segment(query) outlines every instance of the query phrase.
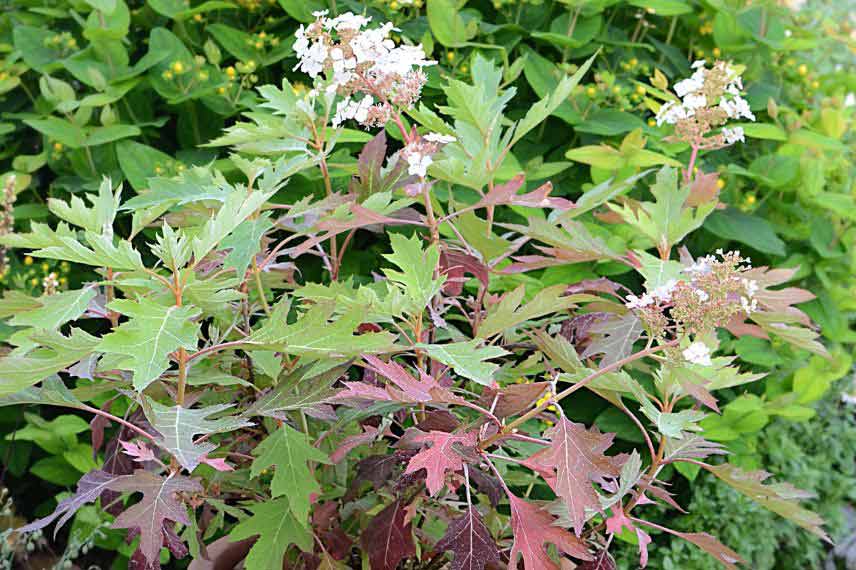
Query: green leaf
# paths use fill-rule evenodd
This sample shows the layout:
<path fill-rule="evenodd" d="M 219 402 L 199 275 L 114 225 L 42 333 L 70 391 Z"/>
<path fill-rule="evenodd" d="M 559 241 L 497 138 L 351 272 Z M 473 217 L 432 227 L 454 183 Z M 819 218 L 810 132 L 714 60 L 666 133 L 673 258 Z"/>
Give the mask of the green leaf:
<path fill-rule="evenodd" d="M 475 339 L 470 341 L 444 344 L 422 344 L 416 345 L 425 350 L 430 357 L 452 368 L 457 374 L 483 385 L 491 385 L 494 381 L 493 375 L 500 366 L 486 361 L 509 353 L 503 349 L 495 346 L 479 346 L 479 340 Z"/>
<path fill-rule="evenodd" d="M 529 132 L 557 110 L 563 103 L 567 104 L 567 99 L 587 72 L 599 53 L 599 51 L 593 55 L 571 76 L 564 77 L 552 92 L 530 107 L 523 119 L 517 123 L 515 132 L 510 145 L 513 145 Z"/>
<path fill-rule="evenodd" d="M 477 25 L 469 25 L 459 12 L 457 0 L 427 0 L 426 11 L 429 25 L 432 33 L 439 43 L 448 47 L 458 47 L 462 45 L 474 36 L 478 30 Z"/>
<path fill-rule="evenodd" d="M 231 192 L 227 197 L 215 216 L 209 219 L 202 227 L 192 243 L 193 253 L 198 263 L 245 220 L 258 210 L 278 189 L 276 187 L 268 191 L 250 191 L 242 187 Z"/>
<path fill-rule="evenodd" d="M 109 354 L 118 354 L 130 357 L 127 362 L 123 362 L 123 367 L 134 372 L 133 383 L 136 390 L 142 391 L 169 368 L 169 355 L 181 347 L 191 350 L 196 349 L 199 324 L 192 320 L 199 315 L 199 310 L 191 306 L 163 306 L 143 297 L 135 301 L 130 299 L 114 300 L 107 307 L 131 318 L 112 332 L 103 337 L 98 347 L 99 351 Z"/>
<path fill-rule="evenodd" d="M 245 221 L 234 230 L 219 246 L 223 249 L 231 249 L 223 261 L 223 269 L 235 268 L 237 276 L 243 277 L 253 257 L 258 254 L 261 248 L 261 239 L 274 225 L 270 218 L 270 213 L 266 212 L 258 217 Z"/>
<path fill-rule="evenodd" d="M 307 23 L 314 21 L 316 19 L 312 12 L 320 11 L 329 8 L 328 4 L 319 0 L 279 0 L 280 5 L 291 17 L 300 22 Z"/>
<path fill-rule="evenodd" d="M 734 125 L 743 128 L 746 137 L 768 140 L 773 140 L 783 142 L 788 141 L 788 135 L 783 128 L 775 124 L 767 123 L 742 123 Z"/>
<path fill-rule="evenodd" d="M 307 462 L 312 461 L 326 463 L 330 462 L 326 454 L 312 446 L 307 435 L 292 428 L 286 424 L 282 424 L 277 430 L 270 435 L 253 450 L 253 454 L 256 458 L 251 465 L 251 477 L 258 477 L 263 469 L 274 467 L 274 473 L 270 487 L 273 498 L 288 495 L 288 507 L 293 516 L 304 525 L 310 509 L 310 495 L 320 491 L 320 487 Z"/>
<path fill-rule="evenodd" d="M 798 503 L 799 499 L 809 498 L 813 495 L 800 490 L 786 483 L 778 483 L 766 485 L 762 482 L 769 477 L 769 473 L 762 471 L 745 472 L 736 466 L 726 463 L 715 466 L 705 465 L 704 468 L 739 492 L 752 500 L 823 539 L 828 541 L 829 538 L 822 527 L 824 521 L 817 514 L 802 507 Z"/>
<path fill-rule="evenodd" d="M 334 319 L 335 305 L 328 302 L 320 302 L 312 305 L 292 323 L 287 322 L 290 306 L 286 300 L 282 300 L 275 306 L 270 317 L 247 339 L 250 345 L 246 350 L 274 350 L 288 354 L 314 358 L 339 356 L 344 357 L 353 357 L 363 353 L 384 352 L 393 346 L 393 337 L 389 332 L 354 334 L 357 329 L 364 321 L 364 315 L 359 311 L 350 311 Z"/>
<path fill-rule="evenodd" d="M 177 406 L 167 407 L 146 397 L 144 407 L 146 416 L 150 423 L 161 435 L 157 439 L 157 444 L 174 456 L 182 467 L 191 473 L 206 455 L 216 449 L 217 445 L 208 441 L 196 443 L 193 436 L 229 432 L 251 425 L 252 423 L 235 416 L 227 416 L 212 420 L 208 418 L 231 408 L 233 404 L 221 404 L 198 409 L 193 409 Z"/>
<path fill-rule="evenodd" d="M 630 5 L 646 9 L 652 14 L 665 17 L 674 16 L 691 13 L 693 10 L 692 6 L 680 0 L 628 0 Z"/>
<path fill-rule="evenodd" d="M 391 234 L 390 239 L 393 253 L 383 255 L 386 259 L 394 263 L 399 267 L 400 271 L 387 268 L 383 270 L 389 280 L 403 287 L 405 293 L 412 303 L 412 312 L 421 312 L 440 291 L 445 280 L 444 276 L 435 280 L 434 276 L 439 260 L 439 251 L 435 245 L 430 245 L 423 251 L 420 238 L 416 235 L 407 238 L 400 234 Z"/>
<path fill-rule="evenodd" d="M 293 515 L 289 499 L 284 496 L 273 500 L 256 503 L 250 509 L 252 516 L 236 525 L 232 530 L 229 536 L 231 540 L 236 541 L 258 536 L 243 564 L 247 570 L 272 570 L 282 568 L 284 555 L 292 543 L 305 552 L 311 552 L 313 547 L 313 538 L 309 530 Z"/>
<path fill-rule="evenodd" d="M 558 68 L 553 62 L 526 46 L 524 52 L 526 58 L 524 66 L 524 76 L 536 94 L 542 98 L 547 98 L 557 89 L 561 80 L 565 77 L 565 73 Z M 581 116 L 572 106 L 569 102 L 563 102 L 554 110 L 552 114 L 573 125 L 580 122 Z"/>
<path fill-rule="evenodd" d="M 486 316 L 478 328 L 478 338 L 485 339 L 516 326 L 526 321 L 564 310 L 574 305 L 575 298 L 571 296 L 563 296 L 567 285 L 557 285 L 540 290 L 531 301 L 521 306 L 526 288 L 522 285 L 514 290 L 505 294 L 499 302 L 490 307 Z"/>
<path fill-rule="evenodd" d="M 75 320 L 83 314 L 91 301 L 96 295 L 96 289 L 92 287 L 86 287 L 79 290 L 73 290 L 40 297 L 36 300 L 39 304 L 38 308 L 17 314 L 9 321 L 10 325 L 43 329 L 56 329 L 67 322 Z"/>
<path fill-rule="evenodd" d="M 704 223 L 704 228 L 715 235 L 724 239 L 736 241 L 747 245 L 763 253 L 780 256 L 784 256 L 786 252 L 785 244 L 776 234 L 772 226 L 767 220 L 751 214 L 747 214 L 732 208 L 722 211 L 713 212 Z"/>
<path fill-rule="evenodd" d="M 32 256 L 61 260 L 93 266 L 132 270 L 143 269 L 144 265 L 139 253 L 134 249 L 130 242 L 120 240 L 117 246 L 111 237 L 84 231 L 84 239 L 90 247 L 83 245 L 77 238 L 77 234 L 64 223 L 60 223 L 54 231 L 46 224 L 35 222 L 31 224 L 31 232 L 26 234 L 10 234 L 0 237 L 0 243 L 12 247 L 34 249 Z"/>
<path fill-rule="evenodd" d="M 677 169 L 670 167 L 664 167 L 657 173 L 656 182 L 650 189 L 655 198 L 655 202 L 643 202 L 635 209 L 626 204 L 622 206 L 609 205 L 613 210 L 620 214 L 625 221 L 634 226 L 651 240 L 662 251 L 666 251 L 679 242 L 688 234 L 702 225 L 707 217 L 716 207 L 716 200 L 702 204 L 697 207 L 685 207 L 690 191 L 690 186 L 679 186 Z"/>
<path fill-rule="evenodd" d="M 604 136 L 612 136 L 621 134 L 635 130 L 644 127 L 644 122 L 638 116 L 621 111 L 605 109 L 594 112 L 585 120 L 574 127 L 576 131 Z"/>
<path fill-rule="evenodd" d="M 79 329 L 72 329 L 67 338 L 55 331 L 46 331 L 30 335 L 29 339 L 40 346 L 21 354 L 15 353 L 0 359 L 0 397 L 13 395 L 70 366 L 92 352 L 98 344 L 98 339 Z"/>
<path fill-rule="evenodd" d="M 68 202 L 53 198 L 48 198 L 48 204 L 50 211 L 62 220 L 96 234 L 112 235 L 112 228 L 121 198 L 121 185 L 113 192 L 111 179 L 104 177 L 101 183 L 97 194 L 91 193 L 84 194 L 91 206 L 89 206 L 79 197 L 74 194 Z"/>
<path fill-rule="evenodd" d="M 132 187 L 139 192 L 149 187 L 147 179 L 154 176 L 157 168 L 164 168 L 168 165 L 172 164 L 173 160 L 169 155 L 154 148 L 131 140 L 124 140 L 116 144 L 116 152 L 118 161 L 124 175 Z M 132 209 L 126 203 L 124 209 Z"/>

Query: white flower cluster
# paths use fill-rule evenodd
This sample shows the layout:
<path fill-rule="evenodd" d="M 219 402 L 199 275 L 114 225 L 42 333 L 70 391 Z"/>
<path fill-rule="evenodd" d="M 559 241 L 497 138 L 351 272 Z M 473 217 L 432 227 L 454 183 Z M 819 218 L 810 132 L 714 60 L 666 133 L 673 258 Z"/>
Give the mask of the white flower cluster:
<path fill-rule="evenodd" d="M 439 149 L 443 145 L 448 144 L 457 140 L 453 136 L 436 133 L 430 133 L 408 144 L 401 152 L 403 157 L 408 162 L 408 174 L 422 178 L 426 176 L 428 167 L 433 163 L 432 157 Z"/>
<path fill-rule="evenodd" d="M 689 362 L 704 366 L 709 366 L 712 364 L 711 357 L 711 352 L 707 345 L 700 341 L 695 341 L 689 345 L 689 347 L 683 350 L 682 353 L 683 357 Z"/>
<path fill-rule="evenodd" d="M 397 45 L 389 36 L 395 29 L 390 22 L 373 29 L 366 28 L 372 18 L 348 12 L 333 18 L 327 18 L 327 11 L 313 13 L 317 20 L 305 27 L 301 25 L 295 34 L 294 49 L 299 61 L 296 67 L 314 79 L 325 73 L 329 81 L 325 88 L 330 92 L 337 92 L 345 98 L 338 103 L 332 125 L 337 126 L 350 118 L 366 126 L 380 126 L 389 119 L 392 105 L 408 107 L 416 101 L 426 80 L 422 68 L 437 63 L 427 59 L 422 46 Z M 364 94 L 359 100 L 351 98 L 358 93 Z"/>
<path fill-rule="evenodd" d="M 671 301 L 672 293 L 679 283 L 674 279 L 670 279 L 665 283 L 655 288 L 651 291 L 638 296 L 631 294 L 627 296 L 627 301 L 625 304 L 626 308 L 635 309 L 642 308 L 661 303 L 666 303 Z"/>
<path fill-rule="evenodd" d="M 747 101 L 740 96 L 743 88 L 741 76 L 730 66 L 723 62 L 717 62 L 712 69 L 706 68 L 704 59 L 693 63 L 694 72 L 691 77 L 681 80 L 674 85 L 674 92 L 681 98 L 680 102 L 670 101 L 662 105 L 656 117 L 657 125 L 674 124 L 701 114 L 703 110 L 719 109 L 728 120 L 744 118 L 754 121 L 755 117 L 751 110 Z M 744 130 L 740 127 L 729 128 L 724 127 L 721 132 L 727 145 L 744 140 Z"/>

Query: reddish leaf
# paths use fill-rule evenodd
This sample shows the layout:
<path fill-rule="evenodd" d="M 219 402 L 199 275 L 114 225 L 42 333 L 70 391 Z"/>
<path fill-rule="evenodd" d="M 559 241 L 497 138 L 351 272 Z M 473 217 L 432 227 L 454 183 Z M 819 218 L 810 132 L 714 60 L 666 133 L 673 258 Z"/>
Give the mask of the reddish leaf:
<path fill-rule="evenodd" d="M 379 431 L 376 427 L 369 425 L 364 425 L 363 433 L 345 437 L 339 447 L 330 454 L 330 460 L 335 464 L 339 463 L 346 457 L 349 452 L 358 446 L 373 442 L 378 436 Z"/>
<path fill-rule="evenodd" d="M 144 442 L 136 443 L 132 442 L 120 441 L 119 442 L 123 449 L 123 453 L 133 458 L 135 461 L 140 462 L 154 461 L 156 458 L 153 450 L 147 446 Z"/>
<path fill-rule="evenodd" d="M 613 478 L 618 476 L 619 472 L 615 458 L 606 457 L 603 452 L 611 446 L 615 434 L 602 434 L 595 427 L 589 432 L 584 425 L 572 423 L 563 417 L 548 432 L 552 445 L 530 457 L 527 463 L 543 474 L 556 493 L 568 507 L 568 513 L 578 537 L 586 520 L 585 509 L 600 510 L 600 500 L 591 483 L 605 483 L 607 477 Z"/>
<path fill-rule="evenodd" d="M 420 433 L 408 439 L 408 443 L 428 445 L 411 459 L 404 474 L 414 473 L 420 469 L 425 469 L 427 474 L 426 484 L 430 495 L 434 495 L 444 487 L 446 473 L 450 471 L 454 472 L 463 469 L 463 456 L 456 446 L 463 449 L 476 447 L 477 441 L 477 432 L 466 432 L 462 434 L 454 434 L 438 431 L 432 431 L 428 433 Z"/>
<path fill-rule="evenodd" d="M 483 570 L 488 563 L 498 564 L 500 561 L 498 548 L 478 511 L 470 506 L 460 518 L 455 519 L 450 523 L 444 536 L 435 546 L 438 551 L 453 551 L 454 556 L 451 566 L 451 570 Z"/>
<path fill-rule="evenodd" d="M 477 403 L 487 409 L 492 409 L 495 416 L 503 418 L 516 415 L 528 409 L 544 392 L 551 385 L 547 382 L 535 382 L 523 384 L 513 384 L 498 390 L 488 387 L 483 392 Z"/>
<path fill-rule="evenodd" d="M 711 202 L 718 199 L 719 193 L 719 188 L 717 184 L 719 173 L 715 171 L 708 173 L 700 173 L 696 175 L 690 187 L 690 192 L 685 203 L 686 207 L 694 207 Z"/>
<path fill-rule="evenodd" d="M 564 529 L 553 526 L 554 517 L 545 511 L 513 495 L 509 495 L 511 511 L 511 524 L 514 540 L 509 557 L 509 570 L 518 570 L 518 555 L 522 556 L 525 570 L 559 570 L 559 566 L 548 556 L 545 546 L 548 542 L 554 544 L 560 552 L 582 560 L 592 560 L 584 543 L 578 538 Z"/>
<path fill-rule="evenodd" d="M 597 554 L 596 554 L 593 560 L 588 561 L 584 561 L 578 565 L 575 570 L 616 570 L 617 566 L 607 550 L 602 550 Z"/>
<path fill-rule="evenodd" d="M 518 196 L 517 191 L 524 185 L 525 175 L 520 173 L 507 182 L 497 185 L 478 203 L 477 207 L 483 207 L 501 205 L 514 205 L 538 208 L 553 208 L 563 210 L 574 208 L 573 202 L 562 198 L 548 197 L 553 188 L 552 182 L 546 182 L 535 190 Z"/>
<path fill-rule="evenodd" d="M 415 555 L 416 551 L 410 523 L 406 522 L 406 506 L 400 500 L 396 501 L 377 514 L 369 523 L 362 535 L 361 540 L 363 549 L 368 553 L 372 570 L 395 570 L 401 560 Z"/>
<path fill-rule="evenodd" d="M 442 290 L 446 295 L 455 296 L 460 295 L 463 290 L 464 279 L 464 275 L 468 273 L 477 278 L 485 289 L 488 287 L 489 277 L 489 271 L 482 261 L 475 257 L 466 253 L 452 250 L 442 250 L 439 263 L 441 271 L 447 278 Z"/>
<path fill-rule="evenodd" d="M 225 472 L 234 471 L 234 468 L 226 462 L 225 458 L 210 458 L 206 455 L 200 457 L 201 463 L 208 465 L 216 470 L 221 472 Z"/>
<path fill-rule="evenodd" d="M 133 475 L 120 476 L 109 485 L 110 489 L 119 492 L 143 493 L 142 499 L 121 513 L 113 523 L 113 528 L 140 529 L 140 551 L 150 563 L 158 559 L 160 549 L 164 542 L 163 527 L 165 521 L 178 522 L 185 525 L 190 524 L 185 505 L 175 495 L 180 492 L 196 493 L 204 490 L 197 480 L 178 475 L 172 475 L 164 478 L 143 470 L 136 470 Z"/>
<path fill-rule="evenodd" d="M 424 417 L 416 426 L 420 431 L 435 431 L 452 432 L 460 426 L 460 420 L 447 410 L 426 410 Z"/>
<path fill-rule="evenodd" d="M 419 370 L 419 379 L 415 378 L 402 366 L 392 361 L 387 363 L 373 355 L 362 356 L 369 366 L 370 370 L 391 381 L 392 385 L 382 388 L 363 382 L 345 382 L 346 389 L 340 392 L 334 397 L 338 400 L 343 399 L 361 400 L 373 402 L 378 401 L 395 401 L 405 403 L 449 402 L 459 401 L 460 399 L 441 386 L 435 379 L 424 372 Z"/>

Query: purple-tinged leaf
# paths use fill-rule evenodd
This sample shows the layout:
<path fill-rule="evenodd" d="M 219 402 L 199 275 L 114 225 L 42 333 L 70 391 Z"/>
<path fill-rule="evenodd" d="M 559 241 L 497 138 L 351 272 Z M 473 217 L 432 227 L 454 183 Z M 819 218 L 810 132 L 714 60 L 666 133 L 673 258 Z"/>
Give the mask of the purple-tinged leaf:
<path fill-rule="evenodd" d="M 487 528 L 481 516 L 474 507 L 469 506 L 461 517 L 455 519 L 449 524 L 446 532 L 441 540 L 436 544 L 436 551 L 453 551 L 454 555 L 450 568 L 452 570 L 484 570 L 487 563 L 498 564 L 500 561 L 498 548 L 490 532 Z"/>
<path fill-rule="evenodd" d="M 186 506 L 177 496 L 178 492 L 195 493 L 202 492 L 203 488 L 199 481 L 179 475 L 161 477 L 150 472 L 137 469 L 133 474 L 120 477 L 109 483 L 109 489 L 122 493 L 127 492 L 132 493 L 141 492 L 143 496 L 141 500 L 121 513 L 112 524 L 113 528 L 139 529 L 140 535 L 140 550 L 150 564 L 158 559 L 161 546 L 164 542 L 163 524 L 168 520 L 186 525 L 190 524 Z"/>
<path fill-rule="evenodd" d="M 400 561 L 416 554 L 411 525 L 407 520 L 406 505 L 400 500 L 396 500 L 375 516 L 369 523 L 362 535 L 361 540 L 362 547 L 368 554 L 372 570 L 395 570 Z"/>
<path fill-rule="evenodd" d="M 105 490 L 110 488 L 111 483 L 121 476 L 108 473 L 101 470 L 93 470 L 83 475 L 78 482 L 75 494 L 61 501 L 52 514 L 33 522 L 19 529 L 18 532 L 31 532 L 43 528 L 55 520 L 57 520 L 54 537 L 58 531 L 76 512 L 80 508 L 87 503 L 94 502 L 101 494 Z"/>
<path fill-rule="evenodd" d="M 585 358 L 599 354 L 603 354 L 600 364 L 600 368 L 615 363 L 632 353 L 633 345 L 640 337 L 644 330 L 641 320 L 631 311 L 622 315 L 615 315 L 591 326 L 590 331 L 593 339 L 581 356 Z"/>

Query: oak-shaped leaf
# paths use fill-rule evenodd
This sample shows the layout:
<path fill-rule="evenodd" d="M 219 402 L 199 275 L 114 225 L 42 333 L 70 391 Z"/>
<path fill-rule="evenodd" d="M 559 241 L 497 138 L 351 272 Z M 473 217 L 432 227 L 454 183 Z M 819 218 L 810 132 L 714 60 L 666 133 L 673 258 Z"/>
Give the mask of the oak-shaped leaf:
<path fill-rule="evenodd" d="M 117 354 L 129 357 L 127 362 L 122 366 L 134 372 L 133 383 L 136 390 L 141 391 L 158 378 L 169 366 L 169 355 L 180 348 L 196 349 L 199 325 L 192 321 L 200 312 L 192 306 L 165 306 L 145 298 L 139 298 L 138 300 L 124 299 L 113 301 L 107 306 L 112 310 L 131 318 L 112 332 L 104 336 L 98 346 L 99 351 L 109 354 Z"/>
<path fill-rule="evenodd" d="M 372 355 L 362 355 L 368 366 L 368 370 L 392 382 L 383 387 L 365 382 L 344 382 L 346 389 L 341 391 L 335 396 L 335 400 L 351 400 L 372 402 L 383 401 L 406 403 L 447 403 L 461 400 L 441 385 L 434 378 L 423 371 L 418 371 L 419 378 L 414 377 L 409 371 L 399 364 L 393 361 L 386 362 Z"/>
<path fill-rule="evenodd" d="M 94 502 L 119 476 L 99 470 L 92 470 L 82 476 L 78 482 L 76 491 L 73 495 L 62 500 L 51 514 L 20 528 L 17 532 L 29 532 L 41 529 L 57 519 L 57 523 L 54 532 L 54 536 L 65 523 L 86 503 Z"/>
<path fill-rule="evenodd" d="M 72 329 L 67 337 L 56 331 L 40 331 L 29 334 L 29 340 L 35 343 L 35 347 L 25 351 L 14 351 L 8 355 L 0 358 L 0 397 L 27 398 L 35 396 L 36 392 L 28 390 L 37 383 L 65 369 L 91 353 L 98 344 L 99 339 L 79 329 Z"/>
<path fill-rule="evenodd" d="M 514 540 L 509 556 L 509 570 L 519 570 L 519 557 L 523 558 L 524 570 L 559 570 L 559 566 L 549 556 L 546 547 L 547 543 L 554 544 L 560 552 L 581 560 L 588 560 L 592 558 L 583 541 L 564 529 L 553 525 L 555 521 L 554 517 L 537 506 L 513 495 L 508 495 L 511 511 L 511 524 Z"/>
<path fill-rule="evenodd" d="M 593 483 L 604 484 L 608 478 L 619 477 L 618 458 L 605 456 L 604 452 L 612 445 L 614 434 L 602 434 L 596 427 L 588 431 L 584 425 L 574 423 L 562 417 L 547 433 L 551 441 L 550 447 L 540 451 L 529 458 L 526 463 L 540 472 L 568 508 L 568 516 L 578 537 L 586 520 L 586 510 L 602 510 L 599 496 L 593 487 Z"/>
<path fill-rule="evenodd" d="M 483 570 L 488 563 L 499 564 L 500 560 L 498 548 L 491 534 L 478 511 L 471 504 L 461 517 L 455 519 L 450 522 L 443 537 L 436 545 L 436 550 L 441 552 L 450 550 L 455 554 L 449 570 Z"/>
<path fill-rule="evenodd" d="M 151 566 L 158 559 L 160 550 L 164 542 L 163 528 L 165 520 L 187 525 L 191 524 L 186 507 L 177 496 L 178 492 L 193 493 L 202 492 L 203 488 L 198 480 L 174 474 L 162 477 L 145 470 L 137 470 L 131 475 L 120 476 L 108 485 L 110 489 L 117 492 L 143 493 L 142 499 L 121 513 L 112 524 L 113 528 L 138 529 L 140 534 L 140 550 Z"/>
<path fill-rule="evenodd" d="M 270 489 L 273 497 L 288 496 L 288 507 L 296 518 L 302 522 L 306 520 L 310 509 L 310 494 L 321 491 L 317 481 L 308 465 L 309 461 L 329 463 L 330 461 L 327 455 L 311 445 L 307 436 L 284 423 L 256 447 L 252 452 L 256 457 L 251 466 L 251 477 L 258 477 L 262 470 L 275 467 Z"/>
<path fill-rule="evenodd" d="M 372 570 L 395 570 L 401 560 L 416 555 L 411 523 L 407 521 L 406 505 L 399 499 L 380 511 L 368 524 L 362 535 L 361 540 L 362 547 L 368 554 Z"/>
<path fill-rule="evenodd" d="M 212 420 L 207 418 L 233 407 L 229 404 L 222 404 L 198 409 L 186 408 L 182 406 L 166 406 L 147 398 L 144 405 L 147 419 L 160 435 L 156 440 L 159 446 L 173 455 L 185 469 L 191 472 L 202 462 L 202 458 L 217 448 L 215 444 L 209 441 L 197 443 L 193 440 L 195 436 L 233 431 L 253 424 L 245 419 L 235 416 L 227 416 Z"/>
<path fill-rule="evenodd" d="M 564 296 L 566 285 L 561 284 L 542 289 L 528 302 L 524 304 L 525 287 L 522 285 L 502 296 L 500 300 L 489 308 L 486 316 L 479 326 L 478 331 L 478 338 L 488 338 L 530 320 L 547 315 L 562 311 L 574 305 L 580 299 L 573 296 Z"/>
<path fill-rule="evenodd" d="M 632 522 L 660 530 L 681 538 L 690 542 L 703 550 L 714 558 L 729 570 L 737 570 L 737 564 L 746 562 L 737 553 L 722 543 L 715 537 L 707 533 L 686 533 L 677 531 L 664 526 L 656 525 L 639 518 L 631 517 Z"/>
<path fill-rule="evenodd" d="M 622 315 L 613 315 L 592 325 L 589 331 L 593 339 L 582 354 L 583 358 L 599 354 L 603 354 L 600 364 L 600 368 L 615 363 L 631 354 L 634 344 L 639 338 L 644 330 L 641 320 L 631 311 Z"/>
<path fill-rule="evenodd" d="M 727 462 L 716 466 L 704 465 L 707 470 L 736 490 L 771 511 L 776 513 L 826 541 L 831 541 L 823 528 L 824 520 L 815 513 L 799 505 L 799 500 L 813 497 L 812 493 L 800 490 L 787 483 L 763 484 L 770 474 L 764 471 L 755 471 L 747 472 Z"/>
<path fill-rule="evenodd" d="M 430 495 L 434 495 L 445 486 L 446 473 L 460 471 L 463 467 L 465 458 L 463 454 L 468 448 L 473 449 L 477 443 L 477 433 L 473 431 L 457 434 L 448 433 L 440 431 L 433 431 L 426 433 L 418 433 L 407 437 L 407 444 L 424 446 L 411 460 L 405 470 L 405 474 L 413 473 L 421 469 L 425 469 L 427 474 L 426 485 Z"/>
<path fill-rule="evenodd" d="M 357 169 L 357 175 L 350 180 L 349 191 L 357 196 L 360 201 L 376 193 L 393 191 L 416 179 L 416 178 L 407 174 L 407 162 L 400 158 L 388 161 L 386 171 L 383 170 L 383 164 L 386 159 L 387 149 L 386 133 L 382 130 L 365 145 L 358 156 Z"/>
<path fill-rule="evenodd" d="M 14 317 L 8 321 L 10 325 L 43 329 L 55 329 L 68 322 L 78 319 L 87 309 L 91 300 L 96 296 L 97 291 L 95 287 L 88 286 L 81 289 L 55 293 L 51 295 L 46 295 L 32 300 L 37 303 L 37 307 L 21 312 L 16 313 Z"/>
<path fill-rule="evenodd" d="M 257 503 L 250 507 L 252 516 L 242 521 L 233 528 L 229 536 L 232 541 L 238 541 L 255 536 L 259 536 L 243 563 L 246 570 L 280 570 L 283 566 L 283 557 L 292 543 L 305 552 L 311 552 L 313 543 L 312 536 L 305 523 L 296 519 L 287 497 L 281 497 L 271 500 Z"/>
<path fill-rule="evenodd" d="M 418 344 L 417 346 L 425 350 L 430 357 L 450 367 L 457 374 L 485 386 L 490 385 L 494 382 L 493 374 L 499 369 L 499 365 L 488 361 L 494 358 L 508 354 L 504 349 L 493 345 L 480 346 L 478 338 L 469 341 L 440 344 Z"/>

